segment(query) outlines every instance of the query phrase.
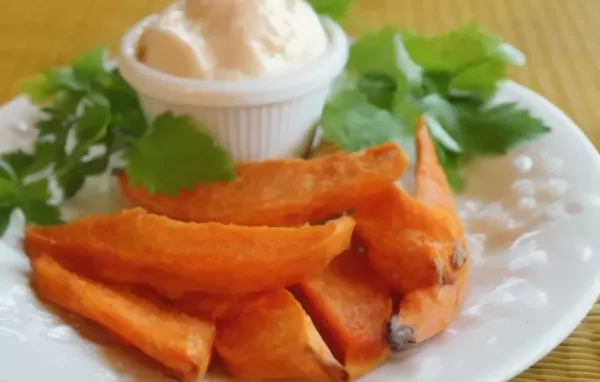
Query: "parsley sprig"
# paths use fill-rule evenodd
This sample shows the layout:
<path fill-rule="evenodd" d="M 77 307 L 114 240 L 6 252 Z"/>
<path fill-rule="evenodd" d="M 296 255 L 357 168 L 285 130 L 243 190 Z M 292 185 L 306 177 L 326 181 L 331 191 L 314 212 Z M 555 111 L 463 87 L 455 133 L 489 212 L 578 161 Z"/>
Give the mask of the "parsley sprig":
<path fill-rule="evenodd" d="M 75 60 L 70 67 L 47 70 L 21 83 L 21 88 L 41 109 L 44 116 L 35 125 L 37 135 L 33 153 L 15 151 L 0 156 L 0 235 L 4 232 L 14 211 L 20 209 L 29 224 L 57 224 L 61 222 L 59 209 L 56 202 L 73 197 L 83 186 L 87 177 L 104 174 L 124 168 L 133 182 L 154 191 L 176 194 L 182 189 L 191 187 L 199 181 L 226 181 L 234 178 L 233 162 L 222 148 L 190 118 L 166 113 L 157 117 L 151 124 L 146 121 L 136 93 L 121 77 L 118 70 L 107 64 L 105 48 L 98 46 Z M 58 187 L 60 196 L 54 199 L 51 185 L 54 181 Z"/>
<path fill-rule="evenodd" d="M 464 182 L 461 169 L 464 163 L 482 156 L 504 154 L 517 145 L 536 138 L 550 130 L 544 123 L 513 103 L 495 105 L 489 104 L 501 81 L 506 79 L 509 66 L 524 64 L 523 54 L 494 35 L 483 31 L 479 25 L 473 22 L 453 31 L 433 37 L 425 37 L 413 31 L 401 31 L 391 26 L 359 38 L 352 46 L 346 74 L 336 92 L 325 108 L 321 121 L 325 136 L 343 150 L 355 151 L 393 139 L 409 149 L 412 145 L 413 127 L 420 115 L 427 115 L 429 127 L 436 144 L 441 162 L 454 189 L 458 191 L 463 190 Z"/>
<path fill-rule="evenodd" d="M 0 236 L 5 231 L 15 211 L 20 211 L 28 224 L 61 224 L 60 211 L 57 204 L 76 195 L 83 186 L 87 177 L 125 170 L 131 183 L 146 187 L 149 191 L 177 195 L 180 190 L 202 183 L 231 180 L 235 177 L 233 160 L 192 118 L 165 113 L 148 122 L 145 118 L 136 93 L 123 79 L 116 68 L 107 65 L 105 48 L 97 47 L 79 57 L 68 67 L 47 70 L 22 83 L 22 90 L 40 107 L 44 116 L 35 126 L 37 134 L 33 152 L 15 151 L 0 156 Z M 463 187 L 462 164 L 481 156 L 503 154 L 518 144 L 536 138 L 549 131 L 548 127 L 515 104 L 490 105 L 490 101 L 511 65 L 523 65 L 522 54 L 495 36 L 484 31 L 474 22 L 461 28 L 432 38 L 390 27 L 363 36 L 352 45 L 346 72 L 324 110 L 321 123 L 325 137 L 345 151 L 356 151 L 391 140 L 399 142 L 410 154 L 413 149 L 413 126 L 419 116 L 425 114 L 448 178 L 457 191 Z M 341 22 L 349 22 L 347 12 L 354 0 L 308 0 L 316 11 Z M 56 187 L 60 196 L 53 195 Z"/>

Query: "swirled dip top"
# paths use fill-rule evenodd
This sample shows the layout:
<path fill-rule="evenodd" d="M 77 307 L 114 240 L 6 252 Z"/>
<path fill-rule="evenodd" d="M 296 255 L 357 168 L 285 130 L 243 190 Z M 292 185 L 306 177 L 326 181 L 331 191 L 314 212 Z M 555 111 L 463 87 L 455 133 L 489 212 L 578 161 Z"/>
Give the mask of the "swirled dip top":
<path fill-rule="evenodd" d="M 168 7 L 143 31 L 137 46 L 137 56 L 140 61 L 162 72 L 177 76 L 216 81 L 233 81 L 281 74 L 295 70 L 309 63 L 325 52 L 328 45 L 327 35 L 316 13 L 305 0 L 186 0 Z"/>

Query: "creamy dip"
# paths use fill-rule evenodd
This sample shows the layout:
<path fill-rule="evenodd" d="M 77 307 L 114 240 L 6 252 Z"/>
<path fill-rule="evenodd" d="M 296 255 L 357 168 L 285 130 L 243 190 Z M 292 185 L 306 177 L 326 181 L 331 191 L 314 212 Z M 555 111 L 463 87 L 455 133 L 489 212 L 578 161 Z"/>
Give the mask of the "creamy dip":
<path fill-rule="evenodd" d="M 328 45 L 328 38 L 317 14 L 305 0 L 187 0 L 172 5 L 159 14 L 141 35 L 138 45 L 137 55 L 139 60 L 159 71 L 181 77 L 188 77 L 216 81 L 233 81 L 282 74 L 299 68 L 311 62 L 324 53 Z"/>

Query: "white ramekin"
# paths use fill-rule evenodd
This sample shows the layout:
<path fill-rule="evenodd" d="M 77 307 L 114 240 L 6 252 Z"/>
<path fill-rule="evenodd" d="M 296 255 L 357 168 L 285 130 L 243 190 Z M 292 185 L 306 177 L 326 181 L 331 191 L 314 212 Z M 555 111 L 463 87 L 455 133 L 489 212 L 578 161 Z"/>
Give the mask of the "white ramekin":
<path fill-rule="evenodd" d="M 158 16 L 152 15 L 135 25 L 122 39 L 119 69 L 124 79 L 137 91 L 146 116 L 150 120 L 162 112 L 169 111 L 179 115 L 188 115 L 201 124 L 232 157 L 235 162 L 258 161 L 275 158 L 304 156 L 312 144 L 314 132 L 333 82 L 343 70 L 348 57 L 348 42 L 345 34 L 339 25 L 328 19 L 321 19 L 329 38 L 329 48 L 322 56 L 298 70 L 283 75 L 231 82 L 206 81 L 178 77 L 160 72 L 136 60 L 136 44 L 144 28 Z"/>

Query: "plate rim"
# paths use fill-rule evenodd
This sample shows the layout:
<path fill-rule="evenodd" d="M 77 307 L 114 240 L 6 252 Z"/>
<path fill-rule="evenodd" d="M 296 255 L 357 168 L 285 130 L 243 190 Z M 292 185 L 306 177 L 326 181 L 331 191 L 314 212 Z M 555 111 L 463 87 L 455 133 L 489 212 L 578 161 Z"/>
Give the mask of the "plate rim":
<path fill-rule="evenodd" d="M 598 270 L 591 286 L 585 294 L 580 295 L 574 309 L 565 314 L 562 318 L 544 338 L 537 352 L 527 357 L 523 357 L 521 361 L 508 368 L 497 370 L 488 377 L 488 382 L 503 382 L 508 381 L 517 376 L 536 364 L 543 358 L 560 346 L 563 341 L 567 339 L 586 318 L 597 302 L 600 297 L 600 270 Z M 580 141 L 591 161 L 589 165 L 595 167 L 600 173 L 600 154 L 581 128 L 562 110 L 541 94 L 523 85 L 511 80 L 507 80 L 502 83 L 500 88 L 512 94 L 521 99 L 529 99 L 533 102 L 542 105 L 548 110 L 548 114 L 552 114 L 560 120 L 557 124 L 562 125 Z"/>
<path fill-rule="evenodd" d="M 597 302 L 600 296 L 600 270 L 598 270 L 595 277 L 586 293 L 579 295 L 573 308 L 562 317 L 544 337 L 536 352 L 529 352 L 517 362 L 512 364 L 508 367 L 497 366 L 486 378 L 487 382 L 503 382 L 508 381 L 524 372 L 558 347 L 565 339 L 569 337 L 584 320 Z M 556 125 L 561 125 L 581 143 L 581 149 L 586 150 L 586 156 L 590 158 L 589 166 L 594 167 L 600 174 L 600 154 L 581 128 L 562 110 L 541 94 L 523 85 L 511 80 L 502 81 L 498 91 L 505 92 L 517 99 L 528 100 L 543 107 L 551 117 L 557 119 Z M 0 105 L 0 114 L 8 110 L 12 107 L 19 107 L 19 103 L 30 103 L 25 95 L 20 94 Z M 1 237 L 0 241 L 4 241 Z"/>

